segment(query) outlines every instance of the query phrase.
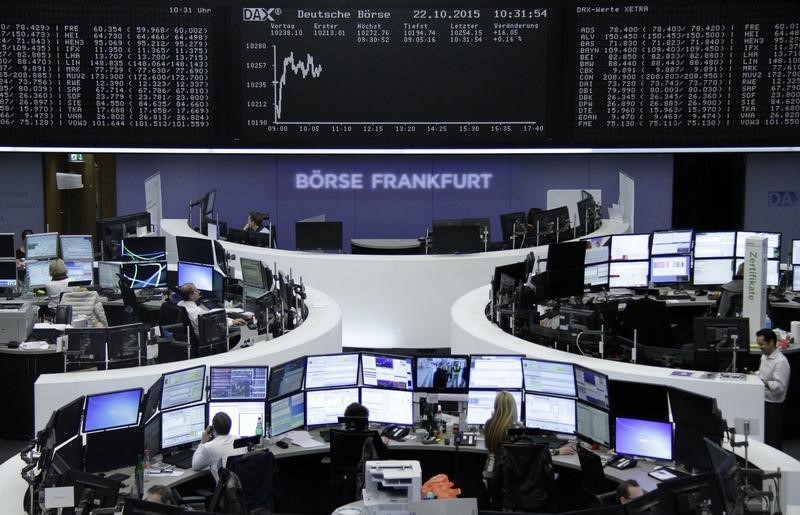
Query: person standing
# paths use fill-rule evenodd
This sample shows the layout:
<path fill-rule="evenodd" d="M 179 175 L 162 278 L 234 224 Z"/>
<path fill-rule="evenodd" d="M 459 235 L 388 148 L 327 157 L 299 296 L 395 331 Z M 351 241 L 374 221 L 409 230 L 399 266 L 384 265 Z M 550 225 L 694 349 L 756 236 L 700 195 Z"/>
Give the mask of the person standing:
<path fill-rule="evenodd" d="M 782 451 L 782 442 L 784 418 L 784 403 L 790 378 L 790 366 L 787 359 L 777 347 L 777 337 L 774 331 L 765 328 L 756 332 L 757 343 L 762 353 L 759 369 L 757 373 L 765 388 L 764 429 L 764 443 Z"/>

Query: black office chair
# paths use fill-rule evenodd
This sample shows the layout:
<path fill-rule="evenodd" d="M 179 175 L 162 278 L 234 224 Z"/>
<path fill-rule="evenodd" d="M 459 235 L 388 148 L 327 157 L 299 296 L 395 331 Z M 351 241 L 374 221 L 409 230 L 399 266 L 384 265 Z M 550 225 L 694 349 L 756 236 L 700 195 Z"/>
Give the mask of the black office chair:
<path fill-rule="evenodd" d="M 330 483 L 336 506 L 340 506 L 354 501 L 359 498 L 359 491 L 358 468 L 362 460 L 364 445 L 367 439 L 372 437 L 373 431 L 351 431 L 335 429 L 330 429 Z"/>
<path fill-rule="evenodd" d="M 246 507 L 241 481 L 236 474 L 224 467 L 220 467 L 218 471 L 219 477 L 213 494 L 207 508 L 209 512 L 242 515 L 249 513 Z"/>
<path fill-rule="evenodd" d="M 278 477 L 278 470 L 274 456 L 269 450 L 252 452 L 245 455 L 233 456 L 228 457 L 226 468 L 238 476 L 242 486 L 245 503 L 249 511 L 258 508 L 264 508 L 273 513 L 277 509 L 279 488 Z"/>
<path fill-rule="evenodd" d="M 515 439 L 502 442 L 497 452 L 491 480 L 489 484 L 491 508 L 507 511 L 555 512 L 557 505 L 554 467 L 548 445 L 533 443 L 530 437 L 524 435 Z"/>
<path fill-rule="evenodd" d="M 673 330 L 670 322 L 666 303 L 655 299 L 646 298 L 629 301 L 626 306 L 622 320 L 622 335 L 632 339 L 635 329 L 637 333 L 637 343 L 659 347 L 672 348 L 676 346 L 673 337 Z"/>
<path fill-rule="evenodd" d="M 188 315 L 185 308 L 169 301 L 164 301 L 159 309 L 157 320 L 157 325 L 161 326 L 181 323 L 185 325 L 189 323 Z"/>
<path fill-rule="evenodd" d="M 134 290 L 126 285 L 124 281 L 120 280 L 118 284 L 123 302 L 124 306 L 124 319 L 123 324 L 137 323 L 141 321 L 141 315 L 138 298 L 137 297 Z"/>
<path fill-rule="evenodd" d="M 586 495 L 586 500 L 585 504 L 588 506 L 604 506 L 616 503 L 616 494 L 615 490 L 605 476 L 603 465 L 599 456 L 592 452 L 582 447 L 578 447 L 578 456 L 581 468 L 583 490 Z"/>

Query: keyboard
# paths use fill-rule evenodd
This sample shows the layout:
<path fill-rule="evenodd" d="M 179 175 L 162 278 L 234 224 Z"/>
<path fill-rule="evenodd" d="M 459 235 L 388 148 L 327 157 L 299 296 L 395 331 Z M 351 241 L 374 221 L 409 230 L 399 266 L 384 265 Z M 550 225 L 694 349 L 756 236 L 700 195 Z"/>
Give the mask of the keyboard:
<path fill-rule="evenodd" d="M 172 454 L 168 457 L 164 457 L 162 461 L 167 464 L 173 465 L 179 468 L 186 469 L 191 468 L 192 459 L 194 452 L 190 449 L 186 449 Z"/>
<path fill-rule="evenodd" d="M 544 435 L 532 435 L 531 437 L 534 442 L 538 444 L 547 444 L 550 449 L 558 449 L 569 442 L 566 440 Z"/>
<path fill-rule="evenodd" d="M 670 294 L 668 295 L 660 295 L 656 296 L 656 300 L 690 300 L 693 298 L 687 294 Z"/>

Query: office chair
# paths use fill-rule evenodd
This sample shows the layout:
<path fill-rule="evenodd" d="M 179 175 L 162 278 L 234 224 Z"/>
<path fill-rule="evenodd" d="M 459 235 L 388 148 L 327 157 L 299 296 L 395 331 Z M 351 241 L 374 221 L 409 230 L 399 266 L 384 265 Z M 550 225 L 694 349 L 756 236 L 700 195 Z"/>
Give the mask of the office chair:
<path fill-rule="evenodd" d="M 185 325 L 189 323 L 188 315 L 184 307 L 179 306 L 175 303 L 168 301 L 164 301 L 159 308 L 157 319 L 157 325 L 162 326 L 176 324 L 181 324 Z"/>
<path fill-rule="evenodd" d="M 71 324 L 73 315 L 73 309 L 71 305 L 60 304 L 56 308 L 54 323 L 57 324 Z"/>
<path fill-rule="evenodd" d="M 628 301 L 622 319 L 622 335 L 632 340 L 635 329 L 637 332 L 637 343 L 652 346 L 670 348 L 675 347 L 672 326 L 670 322 L 665 302 L 649 298 L 644 298 Z"/>
<path fill-rule="evenodd" d="M 97 292 L 84 290 L 80 291 L 64 292 L 61 296 L 60 304 L 68 305 L 72 305 L 73 317 L 84 314 L 89 320 L 92 327 L 97 321 L 108 327 L 108 322 L 103 305 Z"/>
<path fill-rule="evenodd" d="M 587 496 L 589 506 L 604 506 L 616 503 L 616 491 L 605 476 L 602 462 L 599 456 L 592 452 L 584 448 L 579 446 L 577 451 L 582 473 L 582 487 Z"/>
<path fill-rule="evenodd" d="M 503 442 L 497 452 L 491 480 L 489 484 L 491 508 L 507 511 L 555 512 L 557 504 L 554 467 L 548 445 L 533 443 L 531 438 L 524 436 Z"/>
<path fill-rule="evenodd" d="M 230 456 L 225 467 L 238 476 L 242 486 L 245 503 L 249 511 L 258 508 L 264 508 L 273 513 L 278 505 L 278 494 L 279 490 L 278 475 L 278 470 L 274 456 L 269 450 L 252 452 L 244 455 Z"/>
<path fill-rule="evenodd" d="M 359 491 L 358 478 L 358 468 L 362 459 L 364 444 L 375 433 L 371 431 L 351 431 L 335 429 L 330 429 L 330 484 L 333 492 L 338 493 L 337 507 L 357 500 Z"/>
<path fill-rule="evenodd" d="M 125 284 L 121 279 L 118 284 L 123 302 L 124 308 L 124 324 L 137 323 L 141 321 L 141 315 L 139 306 L 139 302 L 134 290 Z"/>
<path fill-rule="evenodd" d="M 207 508 L 209 512 L 242 515 L 249 513 L 246 507 L 242 486 L 240 481 L 237 475 L 224 467 L 219 467 L 219 478 L 213 494 Z"/>

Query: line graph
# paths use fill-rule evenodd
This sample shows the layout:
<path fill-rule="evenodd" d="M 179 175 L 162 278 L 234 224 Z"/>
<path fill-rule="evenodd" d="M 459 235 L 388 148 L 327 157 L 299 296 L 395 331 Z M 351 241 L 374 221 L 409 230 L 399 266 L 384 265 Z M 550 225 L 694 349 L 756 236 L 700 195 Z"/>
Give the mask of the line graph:
<path fill-rule="evenodd" d="M 282 71 L 280 79 L 277 78 L 277 49 L 275 45 L 272 45 L 273 53 L 273 73 L 274 123 L 278 123 L 282 112 L 283 90 L 287 80 L 287 73 L 289 69 L 296 75 L 301 74 L 303 79 L 307 78 L 310 72 L 312 78 L 316 78 L 320 77 L 323 68 L 321 64 L 315 65 L 314 58 L 310 53 L 306 53 L 306 61 L 300 60 L 295 61 L 294 52 L 290 51 L 289 55 L 283 58 L 282 67 Z"/>

